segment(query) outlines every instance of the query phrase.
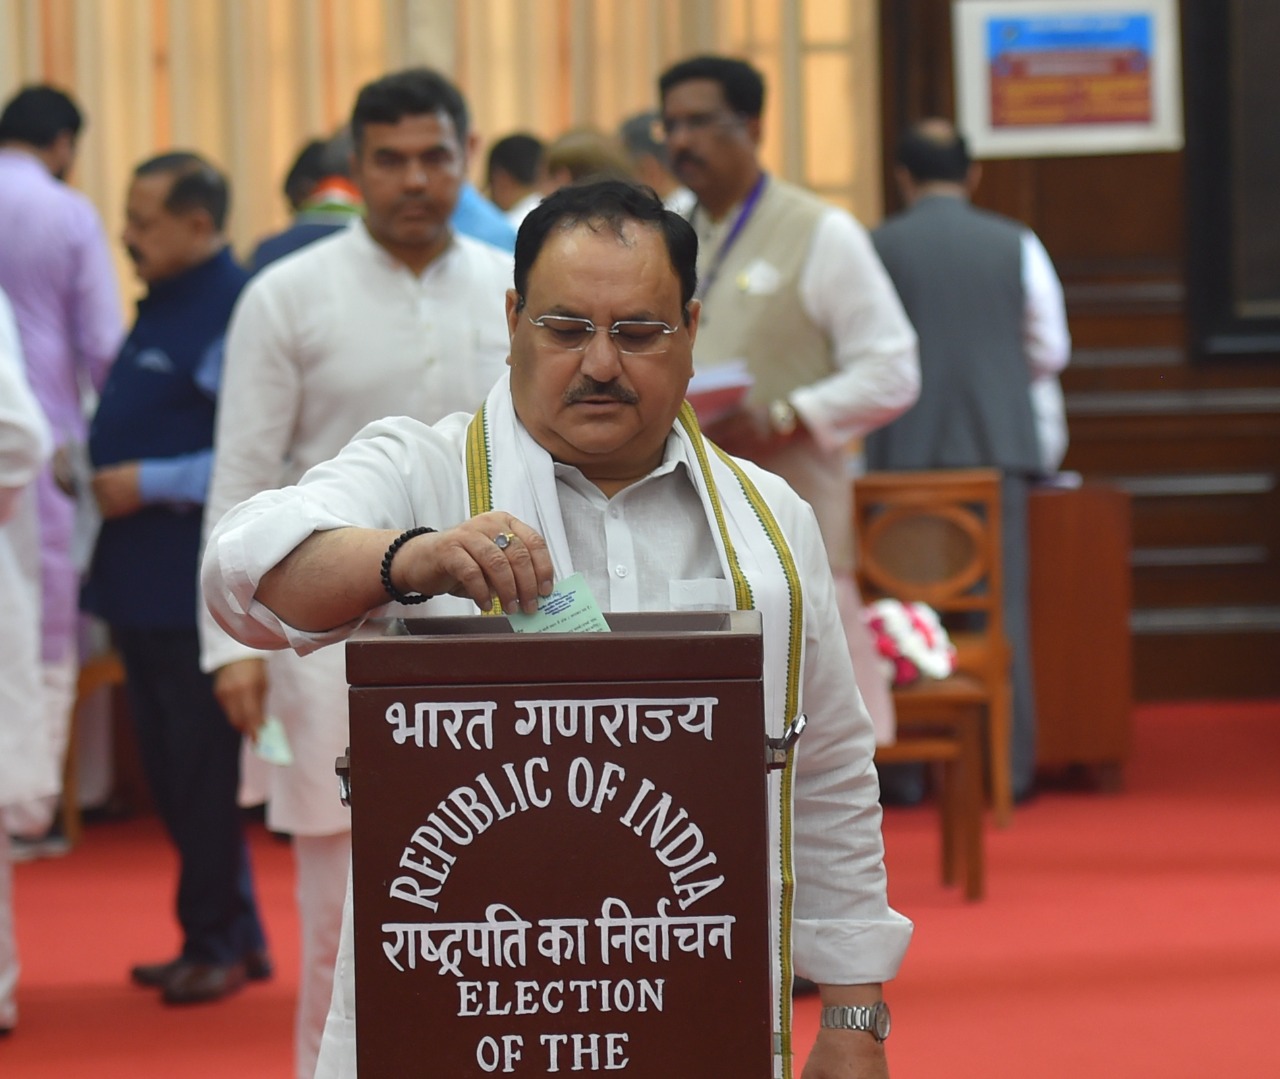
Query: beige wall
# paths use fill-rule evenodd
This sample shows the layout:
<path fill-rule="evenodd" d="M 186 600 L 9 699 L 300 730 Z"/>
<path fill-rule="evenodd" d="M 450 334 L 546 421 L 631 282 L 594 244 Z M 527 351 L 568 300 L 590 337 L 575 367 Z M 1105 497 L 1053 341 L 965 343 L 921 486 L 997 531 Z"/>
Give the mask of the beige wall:
<path fill-rule="evenodd" d="M 477 132 L 488 141 L 522 128 L 550 137 L 578 123 L 613 128 L 621 118 L 653 104 L 655 75 L 669 62 L 698 51 L 719 51 L 750 57 L 768 77 L 765 156 L 770 169 L 809 185 L 871 222 L 879 216 L 877 0 L 280 0 L 0 0 L 0 95 L 7 97 L 23 82 L 49 81 L 70 89 L 90 119 L 74 181 L 96 201 L 113 236 L 119 233 L 124 195 L 133 163 L 173 146 L 199 150 L 229 171 L 233 185 L 233 241 L 241 253 L 286 218 L 280 182 L 300 143 L 343 122 L 359 85 L 379 74 L 409 63 L 429 63 L 453 75 L 470 98 Z"/>

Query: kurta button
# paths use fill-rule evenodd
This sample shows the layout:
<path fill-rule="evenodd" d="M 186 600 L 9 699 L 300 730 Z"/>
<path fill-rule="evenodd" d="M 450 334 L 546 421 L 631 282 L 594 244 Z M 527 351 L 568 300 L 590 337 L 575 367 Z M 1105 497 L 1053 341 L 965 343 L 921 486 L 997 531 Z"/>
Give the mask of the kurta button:
<path fill-rule="evenodd" d="M 619 565 L 615 567 L 615 574 L 621 578 L 625 578 L 628 574 L 628 568 L 624 565 Z"/>

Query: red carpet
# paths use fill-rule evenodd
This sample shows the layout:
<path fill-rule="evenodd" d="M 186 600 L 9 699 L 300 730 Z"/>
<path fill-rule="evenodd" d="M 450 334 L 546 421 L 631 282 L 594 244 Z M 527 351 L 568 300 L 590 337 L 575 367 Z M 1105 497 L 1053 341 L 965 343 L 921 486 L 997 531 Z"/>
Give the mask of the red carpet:
<path fill-rule="evenodd" d="M 937 826 L 931 808 L 890 811 L 886 824 L 892 899 L 918 926 L 902 975 L 888 988 L 896 1021 L 889 1054 L 895 1079 L 1161 1077 L 1280 1077 L 1280 1041 L 1273 1032 L 1280 1010 L 1280 702 L 1217 706 L 1150 706 L 1140 710 L 1124 794 L 1047 793 L 1018 810 L 1011 830 L 990 833 L 988 900 L 970 905 L 937 883 Z M 177 945 L 168 910 L 172 860 L 153 821 L 91 825 L 82 846 L 66 858 L 16 868 L 17 917 L 24 962 L 19 1030 L 0 1042 L 0 1075 L 6 1079 L 89 1077 L 96 1079 L 287 1079 L 291 1074 L 291 1019 L 297 949 L 289 849 L 259 831 L 254 836 L 256 869 L 279 974 L 219 1005 L 174 1011 L 125 981 L 130 963 L 169 956 Z M 798 1044 L 808 1046 L 816 1026 L 816 1001 L 797 1004 Z"/>

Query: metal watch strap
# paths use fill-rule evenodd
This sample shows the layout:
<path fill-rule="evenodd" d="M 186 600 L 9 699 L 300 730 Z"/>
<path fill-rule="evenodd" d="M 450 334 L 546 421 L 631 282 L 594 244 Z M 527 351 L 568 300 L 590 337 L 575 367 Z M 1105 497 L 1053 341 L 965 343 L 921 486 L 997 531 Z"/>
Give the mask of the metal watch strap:
<path fill-rule="evenodd" d="M 770 428 L 775 435 L 784 438 L 789 438 L 796 433 L 799 421 L 795 408 L 785 397 L 772 401 L 767 409 Z"/>
<path fill-rule="evenodd" d="M 868 1006 L 827 1006 L 822 1008 L 820 1014 L 820 1028 L 870 1032 L 879 1041 L 883 1041 L 889 1034 L 889 1018 L 887 1005 L 881 1002 Z"/>

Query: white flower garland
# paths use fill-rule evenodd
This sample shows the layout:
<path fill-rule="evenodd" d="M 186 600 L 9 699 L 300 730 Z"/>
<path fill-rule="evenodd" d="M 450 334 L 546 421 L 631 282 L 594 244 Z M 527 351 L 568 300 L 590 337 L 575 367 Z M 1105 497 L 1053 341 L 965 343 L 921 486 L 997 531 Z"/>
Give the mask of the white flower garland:
<path fill-rule="evenodd" d="M 864 609 L 864 618 L 873 635 L 878 653 L 885 660 L 886 676 L 893 686 L 909 685 L 922 677 L 940 679 L 949 676 L 955 670 L 955 649 L 936 612 L 927 605 L 919 602 L 905 603 L 895 599 L 886 598 L 875 601 Z"/>

